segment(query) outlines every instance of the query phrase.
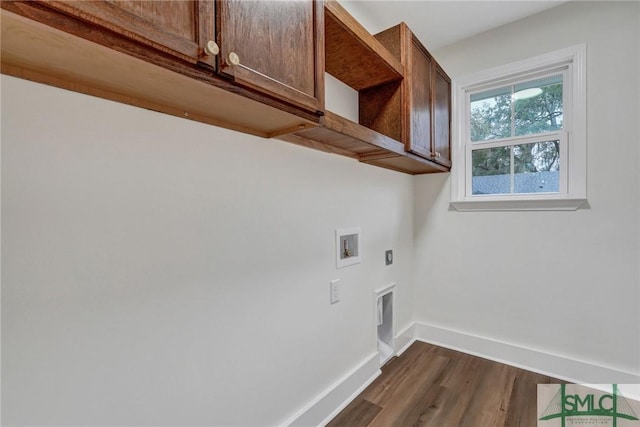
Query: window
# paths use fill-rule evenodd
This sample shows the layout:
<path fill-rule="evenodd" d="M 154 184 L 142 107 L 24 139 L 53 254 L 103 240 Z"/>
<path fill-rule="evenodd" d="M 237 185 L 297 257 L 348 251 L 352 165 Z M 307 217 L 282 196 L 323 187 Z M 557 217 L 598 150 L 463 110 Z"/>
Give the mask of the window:
<path fill-rule="evenodd" d="M 452 206 L 459 210 L 539 210 L 556 209 L 575 210 L 586 202 L 586 96 L 585 65 L 586 47 L 582 45 L 486 71 L 460 79 L 454 79 L 454 126 L 453 131 Z"/>

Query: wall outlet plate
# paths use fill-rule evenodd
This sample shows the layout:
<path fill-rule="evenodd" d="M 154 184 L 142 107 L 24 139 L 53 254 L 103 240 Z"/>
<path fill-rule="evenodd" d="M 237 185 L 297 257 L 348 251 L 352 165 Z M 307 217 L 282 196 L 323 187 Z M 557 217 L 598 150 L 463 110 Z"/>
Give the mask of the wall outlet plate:
<path fill-rule="evenodd" d="M 393 262 L 393 251 L 391 250 L 387 250 L 385 253 L 385 265 L 391 265 Z"/>
<path fill-rule="evenodd" d="M 335 279 L 330 281 L 330 303 L 333 304 L 339 302 L 339 279 Z"/>

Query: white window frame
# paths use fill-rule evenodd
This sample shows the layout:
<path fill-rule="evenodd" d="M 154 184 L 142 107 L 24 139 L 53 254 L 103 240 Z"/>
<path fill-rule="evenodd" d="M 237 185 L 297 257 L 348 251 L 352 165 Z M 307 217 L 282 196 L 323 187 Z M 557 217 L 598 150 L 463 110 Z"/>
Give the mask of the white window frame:
<path fill-rule="evenodd" d="M 547 210 L 575 210 L 587 203 L 586 182 L 587 149 L 586 114 L 586 44 L 581 44 L 539 56 L 483 71 L 453 80 L 452 113 L 452 136 L 451 207 L 459 211 Z M 561 139 L 560 166 L 560 186 L 558 193 L 543 193 L 491 195 L 472 195 L 471 162 L 471 147 L 468 111 L 470 93 L 490 87 L 510 85 L 513 81 L 529 78 L 534 79 L 540 74 L 557 73 L 563 69 L 563 127 L 561 131 L 481 142 L 484 148 L 503 145 L 505 141 L 510 141 L 508 145 L 554 139 Z"/>

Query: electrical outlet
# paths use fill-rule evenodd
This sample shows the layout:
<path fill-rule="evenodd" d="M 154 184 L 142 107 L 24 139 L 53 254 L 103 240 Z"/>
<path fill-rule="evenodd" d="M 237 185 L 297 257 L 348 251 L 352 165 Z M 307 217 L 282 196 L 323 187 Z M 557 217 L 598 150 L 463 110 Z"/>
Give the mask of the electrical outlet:
<path fill-rule="evenodd" d="M 331 304 L 335 304 L 335 303 L 339 302 L 339 279 L 335 279 L 335 280 L 330 281 L 330 300 Z"/>

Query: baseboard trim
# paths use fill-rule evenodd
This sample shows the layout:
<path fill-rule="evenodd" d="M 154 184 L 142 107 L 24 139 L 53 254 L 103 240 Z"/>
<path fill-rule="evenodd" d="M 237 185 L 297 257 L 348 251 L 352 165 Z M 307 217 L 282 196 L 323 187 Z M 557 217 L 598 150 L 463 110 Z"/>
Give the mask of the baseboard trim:
<path fill-rule="evenodd" d="M 379 353 L 376 352 L 369 356 L 306 405 L 281 426 L 324 426 L 341 411 L 381 374 L 379 366 Z"/>
<path fill-rule="evenodd" d="M 477 336 L 462 332 L 424 323 L 416 322 L 412 327 L 413 336 L 417 340 L 473 355 L 523 369 L 574 383 L 625 384 L 635 384 L 640 383 L 640 375 L 585 361 L 570 358 L 485 337 Z"/>
<path fill-rule="evenodd" d="M 415 323 L 412 323 L 395 337 L 395 348 L 396 350 L 395 355 L 400 356 L 405 351 L 416 341 L 414 329 L 415 329 Z"/>
<path fill-rule="evenodd" d="M 357 389 L 339 406 L 320 423 L 319 426 L 325 426 L 344 409 L 359 395 L 382 373 L 378 367 L 378 370 L 364 383 Z"/>
<path fill-rule="evenodd" d="M 327 424 L 375 380 L 381 373 L 379 365 L 379 353 L 375 352 L 346 374 L 291 417 L 281 426 L 323 426 Z M 398 350 L 394 354 L 399 356 L 415 341 L 414 334 L 415 325 L 413 322 L 401 332 L 394 337 L 394 348 Z"/>
<path fill-rule="evenodd" d="M 436 345 L 570 382 L 582 384 L 640 384 L 640 375 L 605 366 L 550 353 L 497 340 L 416 321 L 395 336 L 396 355 L 400 355 L 416 341 L 420 341 Z M 324 426 L 329 422 L 381 374 L 379 367 L 379 353 L 375 352 L 366 358 L 294 415 L 283 426 Z"/>

